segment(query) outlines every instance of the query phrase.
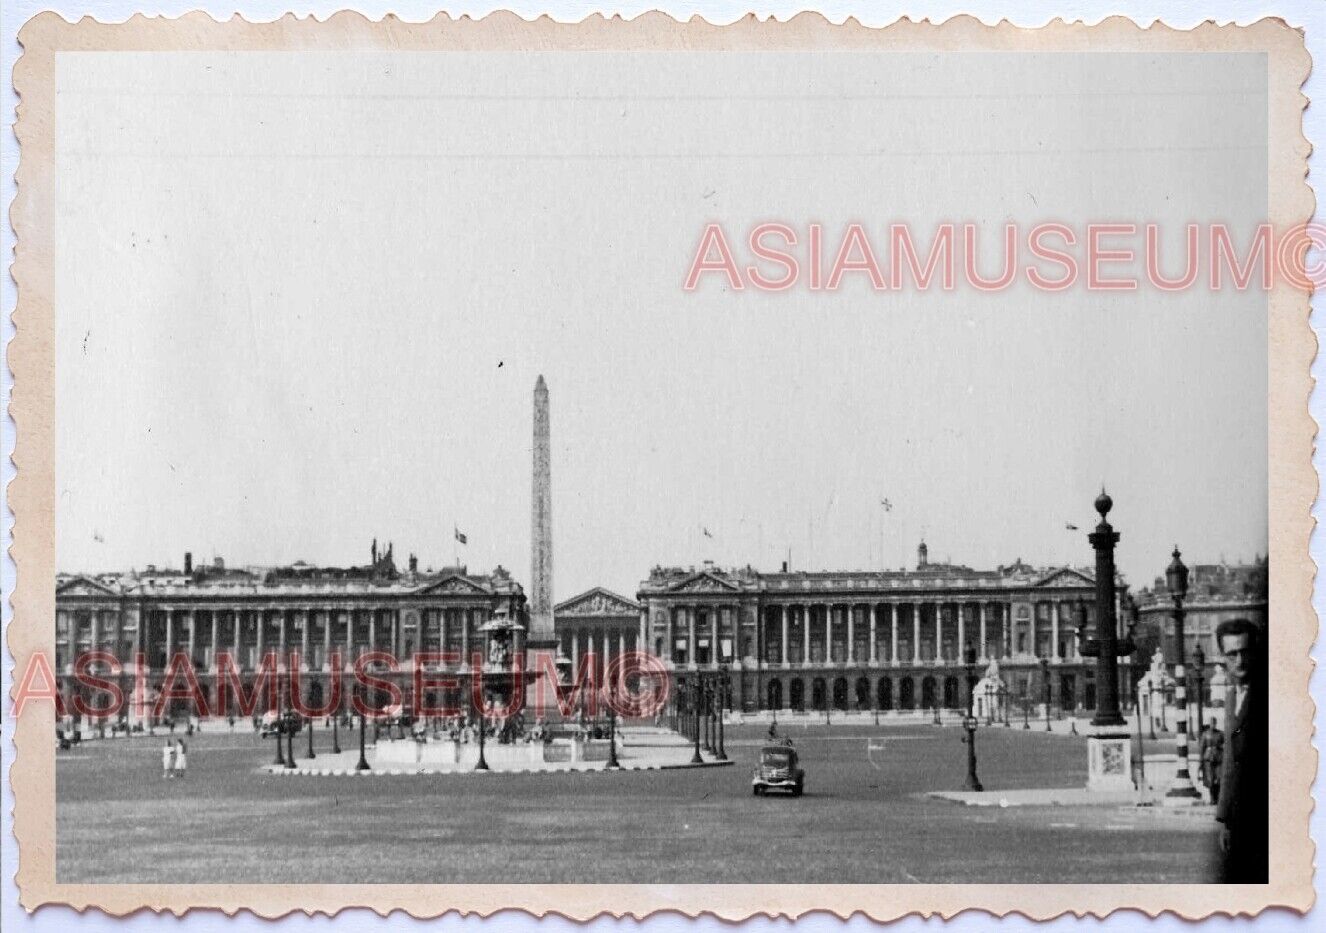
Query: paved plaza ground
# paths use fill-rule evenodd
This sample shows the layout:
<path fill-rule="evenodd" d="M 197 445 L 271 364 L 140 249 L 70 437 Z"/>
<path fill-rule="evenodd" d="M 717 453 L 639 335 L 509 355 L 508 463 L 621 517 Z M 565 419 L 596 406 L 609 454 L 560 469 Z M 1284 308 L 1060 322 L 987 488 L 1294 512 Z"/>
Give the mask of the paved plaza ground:
<path fill-rule="evenodd" d="M 748 778 L 766 726 L 731 727 L 726 742 L 736 767 L 625 773 L 471 774 L 276 777 L 260 770 L 274 756 L 272 743 L 248 732 L 203 734 L 190 740 L 188 778 L 168 781 L 159 776 L 162 738 L 139 737 L 88 743 L 57 755 L 57 871 L 60 882 L 696 882 L 1199 882 L 1212 878 L 1215 830 L 1209 815 L 1130 807 L 971 807 L 926 796 L 929 791 L 962 789 L 967 758 L 961 730 L 949 726 L 822 724 L 781 726 L 795 741 L 808 772 L 805 797 L 752 797 Z M 987 789 L 1082 786 L 1086 779 L 1085 738 L 993 727 L 978 732 L 979 773 Z M 867 755 L 870 738 L 885 740 L 882 752 Z M 330 736 L 318 732 L 317 749 L 330 748 Z M 307 744 L 302 736 L 294 745 L 300 764 Z"/>

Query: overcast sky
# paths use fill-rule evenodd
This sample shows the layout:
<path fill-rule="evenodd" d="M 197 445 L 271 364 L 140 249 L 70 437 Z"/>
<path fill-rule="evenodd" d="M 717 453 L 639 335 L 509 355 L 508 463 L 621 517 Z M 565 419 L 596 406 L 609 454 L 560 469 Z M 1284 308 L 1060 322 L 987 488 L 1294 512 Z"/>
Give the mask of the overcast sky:
<path fill-rule="evenodd" d="M 1158 221 L 1176 249 L 1183 223 L 1224 221 L 1246 231 L 1266 214 L 1265 60 L 1258 56 L 747 54 L 591 54 L 128 54 L 59 56 L 57 236 L 57 551 L 60 570 L 109 570 L 222 556 L 234 564 L 367 561 L 373 536 L 434 567 L 458 557 L 480 571 L 501 563 L 528 582 L 532 387 L 541 372 L 551 388 L 555 598 L 601 584 L 630 595 L 653 564 L 730 564 L 848 569 L 911 564 L 923 534 L 933 556 L 983 568 L 1013 561 L 1090 563 L 1091 502 L 1104 482 L 1115 499 L 1121 568 L 1139 585 L 1162 571 L 1176 542 L 1190 563 L 1248 557 L 1267 548 L 1265 295 L 1039 292 L 873 293 L 854 280 L 837 294 L 680 288 L 701 230 L 715 220 L 740 237 L 758 220 L 864 224 L 881 243 L 895 221 L 926 232 L 937 222 Z"/>

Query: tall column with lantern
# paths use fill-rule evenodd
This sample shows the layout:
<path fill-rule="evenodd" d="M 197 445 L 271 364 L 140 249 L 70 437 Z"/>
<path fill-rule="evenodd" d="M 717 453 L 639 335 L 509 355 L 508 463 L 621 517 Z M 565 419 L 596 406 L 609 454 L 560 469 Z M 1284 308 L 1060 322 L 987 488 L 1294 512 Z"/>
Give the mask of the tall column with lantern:
<path fill-rule="evenodd" d="M 1120 536 L 1109 523 L 1107 517 L 1113 501 L 1103 490 L 1094 503 L 1101 520 L 1088 538 L 1096 554 L 1095 568 L 1096 604 L 1094 638 L 1081 640 L 1079 655 L 1096 658 L 1097 708 L 1091 723 L 1092 733 L 1088 741 L 1088 789 L 1105 791 L 1130 790 L 1133 786 L 1131 763 L 1132 743 L 1119 707 L 1117 657 L 1133 653 L 1134 644 L 1131 632 L 1120 639 L 1117 630 L 1114 551 Z"/>

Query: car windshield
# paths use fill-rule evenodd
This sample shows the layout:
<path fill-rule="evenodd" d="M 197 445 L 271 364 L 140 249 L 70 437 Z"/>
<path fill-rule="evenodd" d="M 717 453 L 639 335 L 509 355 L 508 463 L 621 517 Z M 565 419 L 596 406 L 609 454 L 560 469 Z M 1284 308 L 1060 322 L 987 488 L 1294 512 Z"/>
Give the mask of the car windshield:
<path fill-rule="evenodd" d="M 762 756 L 762 762 L 767 765 L 778 767 L 785 767 L 789 764 L 790 758 L 790 753 L 785 751 L 765 751 Z"/>

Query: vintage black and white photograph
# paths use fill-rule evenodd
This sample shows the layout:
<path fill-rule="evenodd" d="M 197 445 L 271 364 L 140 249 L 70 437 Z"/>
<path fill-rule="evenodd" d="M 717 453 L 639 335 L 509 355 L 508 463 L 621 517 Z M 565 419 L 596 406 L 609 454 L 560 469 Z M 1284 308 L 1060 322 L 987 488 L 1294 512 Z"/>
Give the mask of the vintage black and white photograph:
<path fill-rule="evenodd" d="M 851 40 L 634 49 L 600 22 L 581 48 L 356 46 L 329 51 L 210 45 L 54 55 L 51 218 L 53 578 L 45 581 L 54 712 L 54 882 L 58 885 L 620 884 L 625 885 L 1104 885 L 1126 904 L 1130 885 L 1194 885 L 1207 912 L 1245 904 L 1228 885 L 1275 885 L 1276 846 L 1307 846 L 1306 827 L 1272 841 L 1275 764 L 1309 752 L 1305 734 L 1271 728 L 1293 629 L 1308 609 L 1274 597 L 1280 573 L 1301 581 L 1306 538 L 1285 559 L 1276 506 L 1277 378 L 1274 300 L 1312 282 L 1275 187 L 1286 83 L 1267 55 L 1302 49 L 1295 32 L 1272 24 L 1197 54 L 1162 43 L 1080 49 L 997 42 L 881 49 Z"/>

